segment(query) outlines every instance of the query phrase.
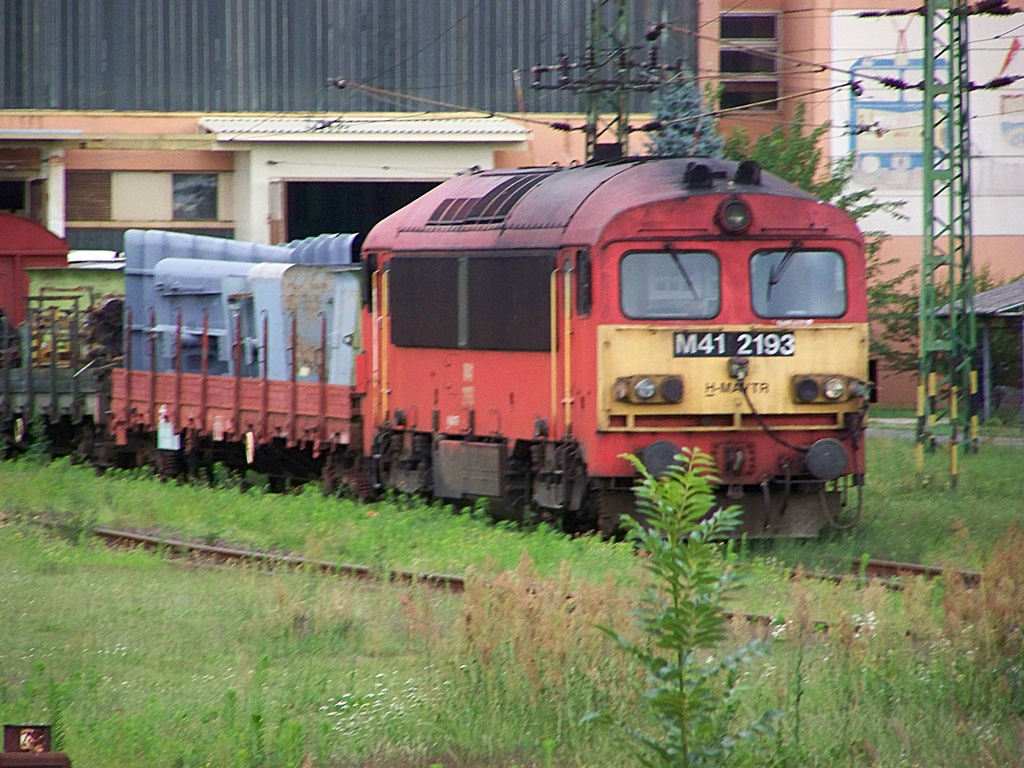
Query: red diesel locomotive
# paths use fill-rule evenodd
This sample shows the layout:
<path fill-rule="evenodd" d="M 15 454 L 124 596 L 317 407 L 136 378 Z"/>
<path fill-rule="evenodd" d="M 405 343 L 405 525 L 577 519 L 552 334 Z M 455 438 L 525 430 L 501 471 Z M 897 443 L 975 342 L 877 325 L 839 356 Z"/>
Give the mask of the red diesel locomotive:
<path fill-rule="evenodd" d="M 669 467 L 681 446 L 697 447 L 716 458 L 724 500 L 744 506 L 744 531 L 751 536 L 810 536 L 858 511 L 864 470 L 863 433 L 867 397 L 868 337 L 863 238 L 848 215 L 746 162 L 699 159 L 632 158 L 605 164 L 465 173 L 441 185 L 375 226 L 362 247 L 365 284 L 362 342 L 368 357 L 362 407 L 364 448 L 372 486 L 451 499 L 493 499 L 512 509 L 530 508 L 572 530 L 595 526 L 609 533 L 630 508 L 635 471 L 622 454 L 635 453 L 655 475 Z"/>

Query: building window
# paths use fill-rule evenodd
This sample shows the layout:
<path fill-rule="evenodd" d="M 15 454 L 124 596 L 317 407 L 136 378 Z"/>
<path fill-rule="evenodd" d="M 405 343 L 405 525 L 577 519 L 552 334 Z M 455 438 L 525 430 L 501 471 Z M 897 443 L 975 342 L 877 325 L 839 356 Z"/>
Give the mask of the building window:
<path fill-rule="evenodd" d="M 79 170 L 67 170 L 65 185 L 66 221 L 111 221 L 111 173 L 107 171 Z"/>
<path fill-rule="evenodd" d="M 217 197 L 218 175 L 214 173 L 183 174 L 175 173 L 173 177 L 173 220 L 217 220 Z"/>
<path fill-rule="evenodd" d="M 719 58 L 719 67 L 722 87 L 720 103 L 722 108 L 748 107 L 759 110 L 774 111 L 778 110 L 779 84 L 778 67 L 779 39 L 779 17 L 773 14 L 724 14 L 721 18 Z"/>
<path fill-rule="evenodd" d="M 0 211 L 18 214 L 23 214 L 26 209 L 26 205 L 25 182 L 20 180 L 12 181 L 4 180 L 0 180 Z"/>

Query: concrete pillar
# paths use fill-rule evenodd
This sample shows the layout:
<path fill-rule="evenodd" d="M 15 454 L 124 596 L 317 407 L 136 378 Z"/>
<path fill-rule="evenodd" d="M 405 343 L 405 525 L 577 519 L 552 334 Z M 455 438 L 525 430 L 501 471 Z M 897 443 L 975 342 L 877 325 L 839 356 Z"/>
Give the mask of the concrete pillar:
<path fill-rule="evenodd" d="M 66 233 L 66 179 L 63 149 L 53 149 L 47 151 L 43 168 L 46 175 L 46 213 L 45 217 L 47 229 L 60 237 L 64 237 Z"/>

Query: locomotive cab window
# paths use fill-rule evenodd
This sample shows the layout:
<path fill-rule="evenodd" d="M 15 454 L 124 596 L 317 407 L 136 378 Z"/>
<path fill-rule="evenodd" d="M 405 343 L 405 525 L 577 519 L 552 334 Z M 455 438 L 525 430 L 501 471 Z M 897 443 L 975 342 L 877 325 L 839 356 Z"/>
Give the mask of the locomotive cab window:
<path fill-rule="evenodd" d="M 838 252 L 829 250 L 802 250 L 794 248 L 755 252 L 750 261 L 752 302 L 755 313 L 762 318 L 835 318 L 845 314 L 847 305 L 845 266 L 843 258 Z"/>
<path fill-rule="evenodd" d="M 714 254 L 707 252 L 660 251 L 656 252 L 632 252 L 625 255 L 620 262 L 620 301 L 623 314 L 631 319 L 709 319 L 719 315 L 721 301 L 719 260 Z"/>

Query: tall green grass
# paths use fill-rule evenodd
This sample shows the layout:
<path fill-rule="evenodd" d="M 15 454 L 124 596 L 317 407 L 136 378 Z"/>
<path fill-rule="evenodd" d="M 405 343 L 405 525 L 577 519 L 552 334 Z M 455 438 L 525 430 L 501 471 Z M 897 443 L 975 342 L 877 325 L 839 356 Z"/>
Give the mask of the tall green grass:
<path fill-rule="evenodd" d="M 257 488 L 242 494 L 235 488 L 214 488 L 164 483 L 144 474 L 111 472 L 103 477 L 62 460 L 48 465 L 22 461 L 0 463 L 0 509 L 31 515 L 50 513 L 61 516 L 68 526 L 102 525 L 155 530 L 196 540 L 300 552 L 309 556 L 381 567 L 460 573 L 469 565 L 499 572 L 513 567 L 524 549 L 543 575 L 554 574 L 565 560 L 579 577 L 600 582 L 608 571 L 625 580 L 632 578 L 630 548 L 587 537 L 572 539 L 543 526 L 523 531 L 491 525 L 484 514 L 469 509 L 455 515 L 450 507 L 394 497 L 372 504 L 322 497 L 313 485 L 288 495 L 267 494 Z M 1024 447 L 983 445 L 979 453 L 961 458 L 959 487 L 950 488 L 948 451 L 942 446 L 927 456 L 924 472 L 917 469 L 911 440 L 879 437 L 867 440 L 867 479 L 862 520 L 849 531 L 827 530 L 811 541 L 750 542 L 745 548 L 756 557 L 770 557 L 785 565 L 846 569 L 861 556 L 977 568 L 1010 526 L 1024 520 Z"/>
<path fill-rule="evenodd" d="M 99 478 L 90 469 L 60 460 L 47 465 L 24 461 L 0 462 L 0 510 L 29 516 L 44 514 L 59 517 L 69 526 L 99 525 L 137 530 L 159 530 L 166 534 L 209 543 L 227 542 L 233 545 L 302 553 L 307 556 L 384 568 L 461 573 L 469 566 L 500 572 L 514 567 L 525 550 L 543 574 L 555 574 L 563 561 L 569 563 L 577 574 L 601 581 L 608 571 L 628 579 L 632 557 L 627 545 L 610 546 L 596 537 L 569 538 L 543 525 L 522 532 L 509 525 L 492 525 L 484 512 L 468 510 L 456 515 L 450 507 L 395 496 L 372 504 L 323 496 L 313 484 L 290 494 L 270 494 L 255 488 L 243 493 L 232 487 L 218 488 L 162 482 L 141 472 L 110 472 Z"/>
<path fill-rule="evenodd" d="M 21 522 L 0 526 L 0 721 L 54 723 L 59 743 L 79 766 L 410 766 L 633 766 L 636 755 L 607 732 L 579 725 L 580 715 L 599 708 L 635 722 L 642 682 L 640 671 L 614 654 L 594 625 L 630 630 L 640 574 L 630 549 L 591 538 L 571 539 L 544 528 L 524 533 L 490 525 L 479 516 L 393 498 L 371 506 L 321 497 L 314 489 L 283 496 L 176 485 L 133 473 L 103 477 L 69 464 L 0 463 L 0 508 L 26 518 L 46 513 L 61 520 L 55 536 Z M 785 713 L 776 740 L 755 753 L 742 747 L 732 756 L 736 766 L 928 765 L 975 766 L 1023 764 L 1024 714 L 1024 542 L 1012 533 L 1024 506 L 1019 450 L 988 447 L 962 461 L 960 487 L 948 488 L 948 457 L 936 454 L 919 474 L 909 441 L 874 439 L 868 442 L 868 483 L 863 521 L 850 532 L 827 534 L 815 542 L 742 543 L 753 586 L 739 595 L 735 608 L 785 615 L 786 626 L 765 629 L 734 623 L 731 643 L 740 644 L 753 632 L 776 636 L 770 656 L 744 670 L 735 716 L 779 709 Z M 463 597 L 381 584 L 357 586 L 305 572 L 267 572 L 245 567 L 215 568 L 136 553 L 109 553 L 83 535 L 96 523 L 390 567 L 469 573 L 469 585 Z M 968 594 L 954 583 L 914 583 L 902 594 L 781 578 L 779 564 L 842 565 L 861 555 L 984 567 L 983 589 Z M 822 619 L 831 625 L 827 635 L 814 630 Z"/>
<path fill-rule="evenodd" d="M 490 577 L 471 572 L 466 594 L 455 596 L 416 587 L 344 582 L 309 572 L 212 567 L 135 552 L 111 552 L 88 540 L 75 544 L 23 524 L 0 524 L 0 721 L 53 723 L 58 744 L 80 768 L 107 766 L 361 766 L 510 768 L 514 766 L 633 766 L 636 752 L 604 729 L 580 725 L 582 714 L 599 708 L 650 731 L 641 706 L 642 672 L 614 651 L 597 624 L 633 634 L 634 589 L 608 580 L 600 586 L 578 581 L 567 566 L 546 578 L 525 557 L 512 570 Z M 769 656 L 743 668 L 733 706 L 737 723 L 769 708 L 783 711 L 776 737 L 754 748 L 741 744 L 731 759 L 734 766 L 1004 766 L 1024 762 L 1024 657 L 1020 640 L 1024 619 L 1024 540 L 1010 539 L 990 563 L 980 592 L 914 580 L 904 594 L 788 581 L 792 601 L 786 625 L 763 629 L 735 620 L 726 647 L 707 649 L 709 659 L 758 635 L 772 640 Z M 815 621 L 826 614 L 832 623 L 827 634 L 816 631 Z"/>
<path fill-rule="evenodd" d="M 595 765 L 620 763 L 614 743 L 580 730 L 576 720 L 594 700 L 614 705 L 630 684 L 603 685 L 604 643 L 589 625 L 597 614 L 609 619 L 611 586 L 576 596 L 566 574 L 546 581 L 527 562 L 495 581 L 471 579 L 468 600 L 423 588 L 379 584 L 366 587 L 310 573 L 207 567 L 136 552 L 110 552 L 91 542 L 76 545 L 25 526 L 0 525 L 0 628 L 0 718 L 4 722 L 52 722 L 58 735 L 58 747 L 70 754 L 76 766 L 190 766 L 407 765 L 527 765 L 553 746 Z"/>

